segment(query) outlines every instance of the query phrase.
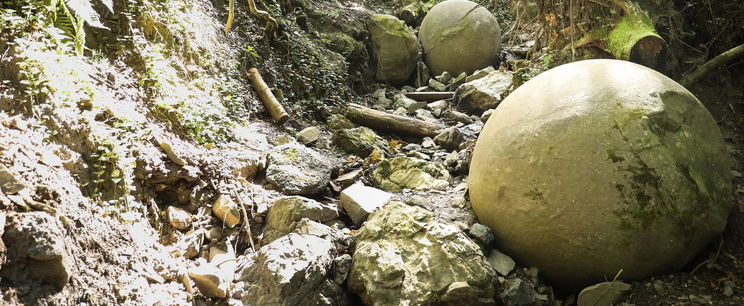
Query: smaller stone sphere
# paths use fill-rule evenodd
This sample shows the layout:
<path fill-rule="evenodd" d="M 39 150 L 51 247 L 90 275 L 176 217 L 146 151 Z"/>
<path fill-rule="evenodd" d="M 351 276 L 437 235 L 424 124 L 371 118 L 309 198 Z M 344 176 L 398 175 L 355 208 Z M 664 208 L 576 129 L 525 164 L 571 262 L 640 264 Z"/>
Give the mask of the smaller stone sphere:
<path fill-rule="evenodd" d="M 558 288 L 574 290 L 615 277 L 621 269 L 620 279 L 636 280 L 682 268 L 713 238 L 723 232 L 732 203 L 732 191 L 727 149 L 716 122 L 706 108 L 685 88 L 660 73 L 643 66 L 620 60 L 587 60 L 560 66 L 539 75 L 514 91 L 494 111 L 477 140 L 470 167 L 469 190 L 473 209 L 480 221 L 495 232 L 497 247 L 527 266 L 535 266 Z"/>
<path fill-rule="evenodd" d="M 446 71 L 453 75 L 458 75 L 464 72 L 469 74 L 484 67 L 498 63 L 501 46 L 501 32 L 497 21 L 493 14 L 486 9 L 473 2 L 464 0 L 449 0 L 435 5 L 428 13 L 423 20 L 419 32 L 419 37 L 426 56 L 426 63 L 430 69 L 436 76 Z"/>

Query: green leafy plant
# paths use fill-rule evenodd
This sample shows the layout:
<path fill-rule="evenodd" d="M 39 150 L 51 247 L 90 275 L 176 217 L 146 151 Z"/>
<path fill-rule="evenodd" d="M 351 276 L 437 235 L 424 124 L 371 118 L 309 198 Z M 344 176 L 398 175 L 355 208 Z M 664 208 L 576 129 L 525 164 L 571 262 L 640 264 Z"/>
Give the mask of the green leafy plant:
<path fill-rule="evenodd" d="M 78 55 L 82 55 L 83 53 L 86 35 L 85 34 L 84 25 L 87 24 L 92 27 L 104 29 L 108 29 L 100 20 L 100 16 L 93 8 L 92 3 L 88 0 L 49 0 L 48 4 L 52 9 L 52 18 L 54 25 L 68 35 L 74 42 L 75 50 Z M 113 13 L 113 0 L 99 0 L 107 9 Z"/>
<path fill-rule="evenodd" d="M 103 142 L 96 147 L 96 152 L 90 154 L 92 169 L 91 168 L 92 179 L 83 185 L 89 187 L 90 196 L 93 198 L 115 198 L 126 193 L 127 189 L 123 182 L 124 176 L 121 170 L 117 165 L 120 156 L 114 151 L 113 144 L 109 142 Z M 112 194 L 103 195 L 104 190 Z"/>

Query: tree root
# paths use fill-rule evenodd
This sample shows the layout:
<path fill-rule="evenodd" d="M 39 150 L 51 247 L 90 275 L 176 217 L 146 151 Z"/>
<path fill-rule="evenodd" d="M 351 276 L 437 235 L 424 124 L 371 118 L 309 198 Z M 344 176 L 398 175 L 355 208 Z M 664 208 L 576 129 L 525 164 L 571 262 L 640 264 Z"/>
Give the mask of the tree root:
<path fill-rule="evenodd" d="M 261 10 L 256 7 L 255 0 L 247 0 L 251 14 L 264 20 L 270 24 L 266 27 L 273 30 L 274 34 L 278 28 L 278 23 L 267 11 Z M 234 18 L 234 4 L 235 0 L 229 0 L 228 17 L 224 30 L 226 35 L 229 32 Z"/>

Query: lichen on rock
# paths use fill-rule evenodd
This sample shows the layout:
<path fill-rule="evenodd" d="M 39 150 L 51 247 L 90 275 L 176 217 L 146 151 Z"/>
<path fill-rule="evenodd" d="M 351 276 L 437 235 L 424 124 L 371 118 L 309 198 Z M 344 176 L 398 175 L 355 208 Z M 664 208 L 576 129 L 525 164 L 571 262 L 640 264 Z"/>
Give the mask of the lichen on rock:
<path fill-rule="evenodd" d="M 378 304 L 383 305 L 402 304 L 423 305 L 434 305 L 448 302 L 448 292 L 453 296 L 461 292 L 459 304 L 484 304 L 492 303 L 496 290 L 494 286 L 495 272 L 481 252 L 480 247 L 455 226 L 438 221 L 431 213 L 419 207 L 405 205 L 399 202 L 393 202 L 379 210 L 373 212 L 356 237 L 356 250 L 353 255 L 351 272 L 348 282 L 350 289 L 361 296 L 364 303 L 368 305 Z M 459 289 L 449 288 L 454 284 L 458 284 Z"/>
<path fill-rule="evenodd" d="M 449 173 L 442 164 L 428 162 L 417 158 L 407 157 L 395 157 L 395 158 L 381 161 L 373 171 L 371 177 L 375 185 L 384 190 L 389 191 L 399 191 L 405 188 L 417 190 L 436 189 L 443 189 L 448 186 L 450 177 Z"/>

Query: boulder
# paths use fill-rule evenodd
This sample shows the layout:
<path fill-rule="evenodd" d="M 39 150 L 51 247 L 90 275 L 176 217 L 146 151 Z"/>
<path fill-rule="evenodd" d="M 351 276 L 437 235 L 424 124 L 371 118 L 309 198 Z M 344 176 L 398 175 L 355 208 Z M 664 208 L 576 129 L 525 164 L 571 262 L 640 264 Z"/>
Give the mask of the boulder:
<path fill-rule="evenodd" d="M 417 190 L 423 190 L 436 189 L 441 190 L 445 188 L 449 185 L 448 181 L 450 177 L 448 172 L 444 166 L 438 163 L 432 163 L 420 159 L 408 157 L 394 157 L 396 158 L 384 160 L 378 163 L 376 168 L 372 171 L 372 182 L 380 188 L 387 191 L 399 191 L 405 188 Z"/>
<path fill-rule="evenodd" d="M 499 274 L 503 276 L 507 276 L 514 268 L 516 264 L 514 260 L 510 257 L 508 255 L 504 254 L 497 250 L 492 250 L 488 256 L 488 261 L 491 265 Z"/>
<path fill-rule="evenodd" d="M 376 148 L 385 148 L 385 141 L 375 133 L 372 129 L 365 127 L 355 127 L 357 128 L 335 130 L 333 137 L 333 143 L 345 152 L 362 157 L 366 157 Z"/>
<path fill-rule="evenodd" d="M 315 236 L 291 233 L 259 249 L 251 259 L 246 261 L 238 272 L 236 282 L 232 291 L 232 297 L 239 300 L 245 305 L 315 305 L 346 304 L 346 298 L 341 289 L 333 281 L 328 279 L 334 258 L 332 255 L 335 251 L 334 245 L 330 242 Z"/>
<path fill-rule="evenodd" d="M 433 102 L 427 104 L 427 108 L 432 111 L 432 114 L 437 117 L 441 115 L 443 111 L 449 107 L 449 103 L 445 100 L 441 100 Z"/>
<path fill-rule="evenodd" d="M 340 203 L 355 224 L 359 225 L 365 221 L 370 213 L 387 203 L 392 198 L 392 194 L 372 187 L 365 186 L 361 184 L 355 184 L 342 191 L 340 197 Z"/>
<path fill-rule="evenodd" d="M 502 305 L 509 306 L 538 306 L 543 305 L 537 300 L 538 294 L 533 286 L 528 281 L 515 277 L 506 280 L 504 290 L 498 295 Z"/>
<path fill-rule="evenodd" d="M 189 276 L 202 294 L 209 298 L 225 298 L 234 272 L 233 270 L 228 273 L 210 264 L 205 264 L 205 265 L 194 268 L 189 272 Z"/>
<path fill-rule="evenodd" d="M 178 230 L 184 230 L 190 227 L 192 223 L 193 219 L 193 215 L 184 209 L 173 206 L 169 206 L 166 210 L 167 219 L 172 226 Z M 240 219 L 238 216 L 237 221 L 238 219 L 238 223 Z"/>
<path fill-rule="evenodd" d="M 339 217 L 338 205 L 322 203 L 311 199 L 298 196 L 282 197 L 276 201 L 268 211 L 262 239 L 261 240 L 262 246 L 272 242 L 278 238 L 291 232 L 295 229 L 298 222 L 304 219 L 308 219 L 313 221 L 326 222 Z"/>
<path fill-rule="evenodd" d="M 320 153 L 295 142 L 276 146 L 268 155 L 268 166 L 266 170 L 266 179 L 275 186 L 279 190 L 287 194 L 294 195 L 313 195 L 321 192 L 330 180 L 331 167 L 326 159 Z"/>
<path fill-rule="evenodd" d="M 441 130 L 440 133 L 433 138 L 434 142 L 439 145 L 439 146 L 448 150 L 455 150 L 465 141 L 465 137 L 462 132 L 458 129 L 454 127 L 452 127 Z"/>
<path fill-rule="evenodd" d="M 16 286 L 27 285 L 39 286 L 37 282 L 50 284 L 61 290 L 75 273 L 73 260 L 65 245 L 65 237 L 62 225 L 58 219 L 45 212 L 31 212 L 8 216 L 7 224 L 2 239 L 7 246 L 6 255 L 6 262 L 2 269 L 2 276 Z"/>
<path fill-rule="evenodd" d="M 481 246 L 488 247 L 494 240 L 494 236 L 492 231 L 486 226 L 482 224 L 478 223 L 474 223 L 469 229 L 468 233 L 474 238 L 476 242 L 478 242 Z"/>
<path fill-rule="evenodd" d="M 470 124 L 474 122 L 473 118 L 461 112 L 450 110 L 446 110 L 442 112 L 442 119 L 458 122 L 465 124 Z"/>
<path fill-rule="evenodd" d="M 470 75 L 465 77 L 464 81 L 465 83 L 474 81 L 485 77 L 492 73 L 498 71 L 492 66 L 487 66 L 487 67 L 477 70 Z"/>
<path fill-rule="evenodd" d="M 440 82 L 435 79 L 430 79 L 428 82 L 428 86 L 433 89 L 437 91 L 442 92 L 446 91 L 446 85 L 441 82 Z"/>
<path fill-rule="evenodd" d="M 225 223 L 226 226 L 231 228 L 240 223 L 241 219 L 241 215 L 240 208 L 237 203 L 235 203 L 229 195 L 224 195 L 220 194 L 213 204 L 212 207 L 212 213 Z"/>
<path fill-rule="evenodd" d="M 305 218 L 303 218 L 294 225 L 293 233 L 304 235 L 310 235 L 318 237 L 328 241 L 335 242 L 340 242 L 343 238 L 343 234 L 337 230 L 327 225 Z"/>
<path fill-rule="evenodd" d="M 436 119 L 431 111 L 424 109 L 419 109 L 415 111 L 415 113 L 414 117 L 421 120 L 430 122 L 434 123 L 438 123 L 437 119 Z"/>
<path fill-rule="evenodd" d="M 341 188 L 345 188 L 351 185 L 357 181 L 364 173 L 362 168 L 358 168 L 345 173 L 344 173 L 340 175 L 335 179 L 335 183 Z"/>
<path fill-rule="evenodd" d="M 349 254 L 343 254 L 333 259 L 333 281 L 337 284 L 341 285 L 345 282 L 351 270 L 352 258 Z"/>
<path fill-rule="evenodd" d="M 317 127 L 312 126 L 314 127 L 309 127 L 304 129 L 297 133 L 297 140 L 301 143 L 305 145 L 307 145 L 313 143 L 318 140 L 319 137 L 321 133 L 321 130 Z"/>
<path fill-rule="evenodd" d="M 465 83 L 468 76 L 466 72 L 463 72 L 456 77 L 454 77 L 450 82 L 450 90 L 454 90 L 458 88 L 460 86 Z"/>
<path fill-rule="evenodd" d="M 418 58 L 418 45 L 416 37 L 411 29 L 402 21 L 391 15 L 379 14 L 374 14 L 368 25 L 371 37 L 373 54 L 377 64 L 375 78 L 379 81 L 399 84 L 409 79 L 416 66 Z"/>
<path fill-rule="evenodd" d="M 395 109 L 401 108 L 405 109 L 407 114 L 413 114 L 418 110 L 426 107 L 427 103 L 425 102 L 417 101 L 407 97 L 402 94 L 398 94 L 394 96 L 395 102 L 391 105 Z"/>
<path fill-rule="evenodd" d="M 336 131 L 334 130 L 348 129 L 353 128 L 356 126 L 350 120 L 343 116 L 338 114 L 331 114 L 327 119 L 327 124 L 330 129 Z"/>
<path fill-rule="evenodd" d="M 565 289 L 576 290 L 590 284 L 612 278 L 622 269 L 624 279 L 635 280 L 681 268 L 711 239 L 724 229 L 732 203 L 731 185 L 727 149 L 714 118 L 693 95 L 674 81 L 651 69 L 625 61 L 611 60 L 587 60 L 560 66 L 537 76 L 517 89 L 494 111 L 477 140 L 470 167 L 469 192 L 473 208 L 480 221 L 494 231 L 498 247 L 526 266 L 538 266 L 550 282 Z"/>
<path fill-rule="evenodd" d="M 15 194 L 22 190 L 26 187 L 21 181 L 17 179 L 5 165 L 0 164 L 0 190 L 6 194 L 10 195 Z"/>
<path fill-rule="evenodd" d="M 501 32 L 496 18 L 485 8 L 471 1 L 459 0 L 452 0 L 439 3 L 432 8 L 423 20 L 419 32 L 419 36 L 426 58 L 427 65 L 435 75 L 439 75 L 446 71 L 453 75 L 459 75 L 464 72 L 469 74 L 478 69 L 497 63 L 501 47 Z"/>
<path fill-rule="evenodd" d="M 486 304 L 493 304 L 496 291 L 494 284 L 496 275 L 481 252 L 480 247 L 455 226 L 441 222 L 431 213 L 419 207 L 405 205 L 399 202 L 393 202 L 379 210 L 373 212 L 356 237 L 356 249 L 353 255 L 351 271 L 348 281 L 348 285 L 351 291 L 359 295 L 365 305 L 436 305 L 451 302 L 457 297 L 457 305 Z"/>
<path fill-rule="evenodd" d="M 299 196 L 290 196 L 288 197 L 283 197 L 275 201 L 273 205 L 268 211 L 266 219 L 266 226 L 273 229 L 286 230 L 287 232 L 291 231 L 292 224 L 304 218 L 307 218 L 314 221 L 323 222 L 329 221 L 333 219 L 338 218 L 339 214 L 337 205 L 333 204 L 322 203 L 311 199 Z"/>
<path fill-rule="evenodd" d="M 474 114 L 480 114 L 489 109 L 495 108 L 505 97 L 512 84 L 512 76 L 510 72 L 505 72 L 495 71 L 482 78 L 461 85 L 456 92 L 456 98 L 459 109 Z"/>

